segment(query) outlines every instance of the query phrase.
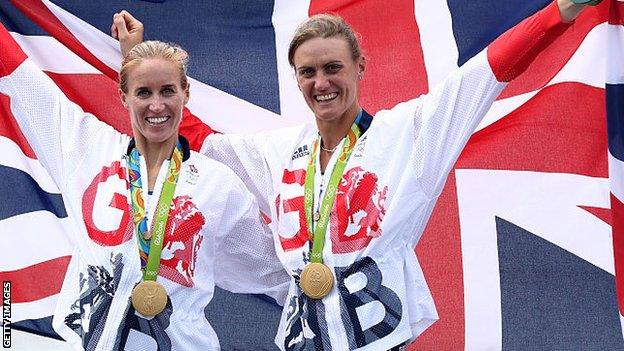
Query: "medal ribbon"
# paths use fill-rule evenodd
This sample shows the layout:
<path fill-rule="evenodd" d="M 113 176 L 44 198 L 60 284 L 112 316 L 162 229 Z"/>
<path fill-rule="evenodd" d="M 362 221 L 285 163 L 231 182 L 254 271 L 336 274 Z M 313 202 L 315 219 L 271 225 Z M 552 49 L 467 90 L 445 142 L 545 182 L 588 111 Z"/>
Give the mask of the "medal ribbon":
<path fill-rule="evenodd" d="M 304 205 L 307 223 L 312 237 L 313 243 L 311 258 L 311 262 L 316 263 L 323 263 L 322 253 L 325 237 L 327 227 L 335 199 L 338 184 L 342 176 L 348 160 L 361 133 L 358 126 L 355 122 L 346 136 L 347 140 L 341 151 L 341 153 L 332 171 L 331 176 L 321 203 L 319 220 L 314 228 L 312 218 L 314 195 L 314 180 L 316 169 L 316 156 L 320 137 L 314 141 L 307 168 L 304 186 Z"/>
<path fill-rule="evenodd" d="M 141 265 L 143 272 L 143 279 L 155 281 L 159 270 L 161 253 L 162 249 L 167 221 L 169 217 L 171 204 L 180 171 L 183 157 L 179 140 L 171 156 L 169 167 L 155 212 L 152 237 L 149 240 L 144 237 L 147 232 L 147 219 L 144 200 L 140 170 L 139 150 L 135 148 L 131 151 L 128 164 L 129 168 L 129 174 L 131 198 L 133 213 L 133 220 L 139 246 L 139 252 L 141 259 Z"/>

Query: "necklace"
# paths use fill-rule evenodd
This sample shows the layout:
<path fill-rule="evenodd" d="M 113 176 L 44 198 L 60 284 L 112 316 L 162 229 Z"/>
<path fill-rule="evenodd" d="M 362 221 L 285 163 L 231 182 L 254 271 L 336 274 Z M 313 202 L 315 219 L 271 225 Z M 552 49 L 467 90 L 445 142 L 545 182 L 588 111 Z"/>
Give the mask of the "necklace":
<path fill-rule="evenodd" d="M 322 139 L 320 145 L 321 150 L 325 151 L 326 152 L 331 153 L 335 152 L 338 147 L 341 144 L 339 143 L 334 147 L 330 149 L 324 147 L 323 144 Z"/>

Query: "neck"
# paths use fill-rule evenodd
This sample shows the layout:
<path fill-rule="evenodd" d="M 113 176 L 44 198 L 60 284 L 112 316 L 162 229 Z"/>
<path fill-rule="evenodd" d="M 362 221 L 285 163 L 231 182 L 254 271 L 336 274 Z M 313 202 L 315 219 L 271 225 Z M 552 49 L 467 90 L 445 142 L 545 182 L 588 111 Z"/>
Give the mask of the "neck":
<path fill-rule="evenodd" d="M 345 113 L 342 117 L 334 120 L 326 121 L 320 119 L 316 119 L 317 125 L 321 139 L 322 145 L 326 149 L 334 149 L 348 133 L 360 110 L 360 106 L 356 103 L 348 110 Z M 319 155 L 320 159 L 320 170 L 324 173 L 327 165 L 333 153 L 321 150 Z"/>
<path fill-rule="evenodd" d="M 341 118 L 335 120 L 325 121 L 318 119 L 316 120 L 323 147 L 327 149 L 331 149 L 335 148 L 348 133 L 360 110 L 359 105 L 355 104 L 354 108 L 350 108 Z"/>
<path fill-rule="evenodd" d="M 160 143 L 153 143 L 149 142 L 143 137 L 139 135 L 135 135 L 135 144 L 139 152 L 145 159 L 148 172 L 148 188 L 151 192 L 155 185 L 156 179 L 164 161 L 170 159 L 176 144 L 177 140 L 173 138 Z"/>

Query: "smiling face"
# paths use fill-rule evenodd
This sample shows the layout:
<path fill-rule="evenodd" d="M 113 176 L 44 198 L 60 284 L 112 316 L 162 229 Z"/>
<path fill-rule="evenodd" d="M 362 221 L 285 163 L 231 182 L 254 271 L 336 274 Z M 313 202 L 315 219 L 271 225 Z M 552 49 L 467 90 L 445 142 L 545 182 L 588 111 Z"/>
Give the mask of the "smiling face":
<path fill-rule="evenodd" d="M 150 58 L 142 60 L 128 71 L 127 82 L 127 94 L 120 90 L 120 94 L 123 104 L 129 111 L 134 137 L 148 143 L 159 144 L 177 140 L 178 132 L 183 108 L 188 101 L 189 95 L 188 85 L 183 88 L 181 80 L 179 67 L 176 63 L 162 58 Z"/>
<path fill-rule="evenodd" d="M 303 42 L 296 50 L 293 57 L 293 62 L 298 85 L 308 105 L 319 121 L 337 121 L 347 118 L 354 118 L 360 109 L 358 101 L 358 82 L 364 72 L 365 66 L 364 56 L 353 60 L 351 51 L 346 40 L 340 37 L 335 36 L 328 38 L 316 37 Z"/>

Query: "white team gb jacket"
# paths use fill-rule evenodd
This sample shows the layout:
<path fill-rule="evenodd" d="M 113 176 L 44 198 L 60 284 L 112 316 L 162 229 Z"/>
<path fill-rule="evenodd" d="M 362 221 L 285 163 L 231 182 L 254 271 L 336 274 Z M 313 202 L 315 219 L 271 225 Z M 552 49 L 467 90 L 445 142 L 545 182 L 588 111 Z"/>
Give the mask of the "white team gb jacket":
<path fill-rule="evenodd" d="M 305 174 L 313 141 L 319 136 L 315 124 L 251 136 L 237 135 L 210 135 L 201 151 L 230 166 L 257 197 L 261 210 L 269 216 L 279 257 L 292 277 L 275 342 L 283 350 L 385 350 L 417 337 L 438 318 L 433 300 L 414 251 L 448 175 L 466 142 L 507 82 L 525 70 L 539 52 L 570 26 L 561 22 L 557 6 L 554 2 L 547 8 L 521 23 L 453 73 L 430 93 L 378 113 L 373 117 L 364 112 L 359 124 L 362 134 L 356 144 L 337 189 L 323 250 L 323 261 L 333 272 L 335 284 L 331 292 L 321 300 L 309 299 L 302 294 L 298 284 L 301 271 L 308 262 L 311 248 L 303 203 Z M 339 152 L 335 152 L 326 169 L 325 175 L 315 174 L 315 204 L 319 203 L 320 183 L 327 184 Z"/>
<path fill-rule="evenodd" d="M 265 293 L 282 302 L 285 296 L 289 277 L 278 260 L 271 235 L 263 229 L 258 208 L 252 196 L 232 171 L 223 165 L 189 149 L 183 140 L 184 156 L 163 246 L 158 281 L 163 284 L 169 296 L 165 310 L 154 318 L 147 318 L 135 312 L 129 300 L 131 290 L 142 278 L 137 244 L 133 229 L 126 158 L 130 137 L 116 131 L 68 100 L 52 81 L 27 58 L 17 64 L 3 60 L 9 55 L 5 50 L 20 50 L 8 42 L 3 42 L 0 54 L 0 93 L 10 97 L 12 112 L 39 159 L 61 190 L 73 230 L 71 234 L 76 248 L 64 281 L 53 320 L 55 330 L 78 350 L 187 350 L 191 347 L 203 350 L 219 350 L 218 338 L 203 314 L 212 297 L 215 283 L 232 292 Z M 152 220 L 169 162 L 163 162 L 153 195 L 145 201 L 148 219 Z M 147 175 L 145 161 L 141 157 L 142 174 Z M 143 180 L 144 194 L 147 194 L 147 181 Z"/>

